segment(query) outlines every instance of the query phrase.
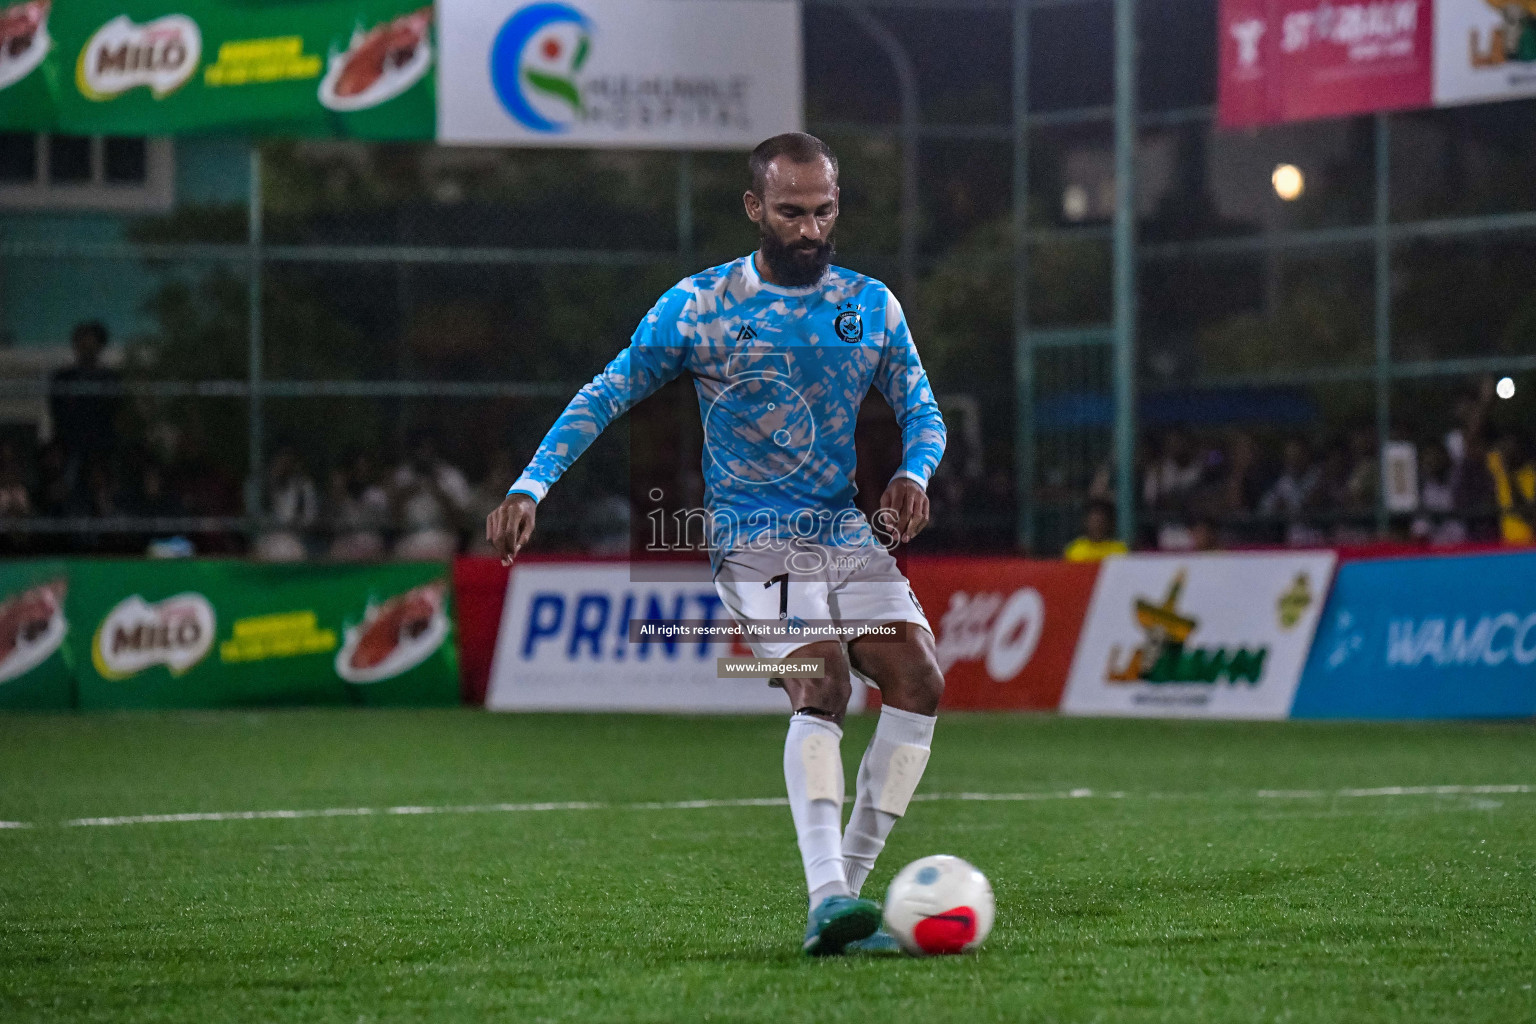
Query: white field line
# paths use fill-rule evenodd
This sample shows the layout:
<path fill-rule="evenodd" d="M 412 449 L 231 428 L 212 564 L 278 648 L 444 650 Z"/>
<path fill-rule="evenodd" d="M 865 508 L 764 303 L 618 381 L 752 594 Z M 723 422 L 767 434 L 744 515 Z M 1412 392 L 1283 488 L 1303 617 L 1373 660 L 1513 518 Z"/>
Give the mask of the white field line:
<path fill-rule="evenodd" d="M 1401 787 L 1386 787 L 1362 789 L 1342 789 L 1333 791 L 1315 790 L 1259 790 L 1256 794 L 1259 798 L 1280 799 L 1309 799 L 1327 797 L 1342 797 L 1347 798 L 1446 795 L 1521 794 L 1536 792 L 1536 788 L 1530 785 L 1511 784 L 1501 785 L 1458 786 L 1454 785 Z"/>
<path fill-rule="evenodd" d="M 581 801 L 422 806 L 409 805 L 377 808 L 368 807 L 157 814 L 72 819 L 61 823 L 62 827 L 93 827 L 183 823 L 386 816 L 406 816 L 460 814 L 505 814 L 586 810 L 655 811 L 788 806 L 784 797 L 617 803 Z M 1510 784 L 1502 785 L 1450 785 L 1327 790 L 1257 790 L 1250 795 L 1260 799 L 1302 799 L 1521 794 L 1536 793 L 1536 785 Z M 1072 790 L 1011 793 L 985 793 L 967 792 L 917 794 L 913 799 L 920 802 L 1031 802 L 1088 799 L 1208 799 L 1222 794 L 1196 793 L 1152 793 L 1138 794 L 1077 788 Z M 0 822 L 0 828 L 31 828 L 31 822 Z"/>

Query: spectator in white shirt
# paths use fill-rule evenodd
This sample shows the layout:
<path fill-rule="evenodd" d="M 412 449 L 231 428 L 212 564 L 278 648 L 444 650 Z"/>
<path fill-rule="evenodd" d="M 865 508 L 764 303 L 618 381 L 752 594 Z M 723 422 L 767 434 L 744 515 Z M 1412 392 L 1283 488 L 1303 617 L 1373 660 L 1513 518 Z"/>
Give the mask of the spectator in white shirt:
<path fill-rule="evenodd" d="M 1314 510 L 1319 497 L 1322 483 L 1322 473 L 1319 467 L 1312 464 L 1310 452 L 1305 442 L 1294 438 L 1285 444 L 1282 473 L 1261 500 L 1259 511 L 1262 516 L 1286 519 L 1286 542 L 1292 546 L 1308 546 L 1322 543 L 1322 536 L 1315 526 L 1302 521 L 1303 515 Z"/>
<path fill-rule="evenodd" d="M 408 458 L 397 469 L 391 482 L 392 501 L 402 533 L 393 550 L 396 558 L 408 560 L 435 560 L 449 558 L 457 552 L 460 529 L 473 496 L 464 474 L 441 458 L 435 436 L 424 431 L 415 435 L 410 445 Z"/>
<path fill-rule="evenodd" d="M 1182 431 L 1172 430 L 1165 435 L 1161 448 L 1161 457 L 1148 468 L 1144 477 L 1143 498 L 1146 509 L 1155 514 L 1182 514 L 1190 494 L 1201 481 L 1204 470 L 1201 459 L 1197 456 L 1187 437 Z"/>
<path fill-rule="evenodd" d="M 382 558 L 385 553 L 384 532 L 390 524 L 390 505 L 388 493 L 380 483 L 373 461 L 366 452 L 358 452 L 346 465 L 336 468 L 330 475 L 327 499 L 331 526 L 335 533 L 330 552 L 331 559 L 339 561 L 370 561 Z"/>
<path fill-rule="evenodd" d="M 304 533 L 314 526 L 319 516 L 318 492 L 295 447 L 286 443 L 279 446 L 269 466 L 267 477 L 267 529 L 258 537 L 254 554 L 259 560 L 277 562 L 302 561 L 308 556 Z"/>

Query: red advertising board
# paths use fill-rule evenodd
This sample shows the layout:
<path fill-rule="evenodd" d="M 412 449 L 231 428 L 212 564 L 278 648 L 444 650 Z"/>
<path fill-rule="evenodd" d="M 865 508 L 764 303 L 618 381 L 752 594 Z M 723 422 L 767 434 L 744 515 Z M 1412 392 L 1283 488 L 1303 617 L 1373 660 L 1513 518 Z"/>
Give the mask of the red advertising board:
<path fill-rule="evenodd" d="M 1430 106 L 1434 100 L 1434 13 L 1431 0 L 1361 0 L 1336 4 L 1323 0 L 1221 0 L 1219 14 L 1219 122 L 1225 127 L 1244 127 L 1288 121 Z"/>
<path fill-rule="evenodd" d="M 975 709 L 1056 710 L 1065 685 L 1098 572 L 1098 565 L 1005 558 L 912 558 L 907 565 L 909 579 L 934 629 L 939 660 L 946 677 L 945 709 Z"/>
<path fill-rule="evenodd" d="M 511 569 L 502 565 L 498 559 L 487 557 L 461 557 L 454 560 L 452 574 L 455 604 L 460 612 L 460 627 L 458 633 L 462 699 L 467 704 L 484 704 Z"/>

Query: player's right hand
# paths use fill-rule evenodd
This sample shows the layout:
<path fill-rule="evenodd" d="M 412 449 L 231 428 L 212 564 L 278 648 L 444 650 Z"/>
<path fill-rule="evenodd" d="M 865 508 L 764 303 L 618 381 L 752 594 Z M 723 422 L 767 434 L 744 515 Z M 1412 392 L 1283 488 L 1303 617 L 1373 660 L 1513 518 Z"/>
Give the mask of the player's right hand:
<path fill-rule="evenodd" d="M 536 502 L 529 496 L 518 492 L 510 495 L 488 516 L 486 526 L 486 538 L 504 566 L 510 566 L 533 532 L 536 516 Z"/>

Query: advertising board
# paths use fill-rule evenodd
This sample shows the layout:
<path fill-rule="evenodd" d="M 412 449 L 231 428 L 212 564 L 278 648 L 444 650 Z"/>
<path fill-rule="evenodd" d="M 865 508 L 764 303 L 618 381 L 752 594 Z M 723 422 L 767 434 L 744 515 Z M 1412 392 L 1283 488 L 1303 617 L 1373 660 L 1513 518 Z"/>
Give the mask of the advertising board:
<path fill-rule="evenodd" d="M 1435 105 L 1452 105 L 1536 96 L 1536 7 L 1529 3 L 1495 3 L 1484 0 L 1439 0 L 1435 6 Z"/>
<path fill-rule="evenodd" d="M 66 605 L 69 586 L 68 564 L 60 560 L 0 562 L 0 710 L 17 709 L 40 710 L 61 710 L 73 707 L 74 685 L 69 653 L 64 642 L 72 626 Z"/>
<path fill-rule="evenodd" d="M 1337 4 L 1320 0 L 1221 0 L 1219 12 L 1219 122 L 1226 127 L 1245 127 L 1287 121 L 1414 108 L 1487 102 L 1536 96 L 1536 5 L 1498 0 L 1354 0 Z"/>
<path fill-rule="evenodd" d="M 1114 557 L 1103 563 L 1061 706 L 1063 713 L 1081 715 L 1279 719 L 1287 718 L 1336 564 L 1332 552 L 1138 556 Z"/>
<path fill-rule="evenodd" d="M 1536 716 L 1536 553 L 1503 553 L 1471 556 L 1410 558 L 1351 563 L 1341 567 L 1295 701 L 1292 717 L 1389 719 Z"/>
<path fill-rule="evenodd" d="M 438 6 L 443 53 L 438 93 L 440 141 L 452 144 L 611 147 L 749 149 L 768 136 L 801 128 L 803 100 L 800 7 L 796 0 L 539 0 L 445 0 Z"/>
<path fill-rule="evenodd" d="M 66 640 L 81 709 L 249 706 L 306 704 L 369 705 L 452 705 L 458 703 L 459 685 L 447 564 L 403 563 L 370 566 L 263 565 L 232 561 L 81 561 L 69 563 L 69 632 Z"/>
<path fill-rule="evenodd" d="M 434 7 L 419 0 L 317 0 L 238 4 L 207 0 L 79 0 L 67 3 L 27 0 L 7 6 L 0 0 L 0 26 L 6 30 L 0 54 L 0 128 L 80 134 L 153 135 L 219 130 L 274 135 L 312 135 L 388 139 L 431 139 L 436 132 Z"/>
<path fill-rule="evenodd" d="M 504 606 L 486 703 L 492 710 L 590 710 L 662 712 L 788 712 L 784 691 L 768 687 L 766 678 L 718 679 L 717 658 L 749 653 L 745 648 L 724 641 L 668 640 L 633 642 L 630 630 L 631 621 L 685 620 L 724 624 L 731 621 L 711 582 L 706 564 L 695 582 L 633 582 L 627 563 L 533 563 L 514 566 Z M 862 709 L 864 687 L 854 686 L 852 710 Z"/>
<path fill-rule="evenodd" d="M 907 567 L 910 581 L 935 631 L 937 657 L 947 680 L 943 708 L 965 710 L 1056 710 L 1065 685 L 1098 571 L 1098 565 L 1005 558 L 955 558 L 912 558 Z"/>
<path fill-rule="evenodd" d="M 1384 110 L 1407 109 L 1431 105 L 1434 80 L 1434 16 L 1430 0 L 1355 0 L 1336 4 L 1321 0 L 1222 0 L 1218 15 L 1219 93 L 1218 116 L 1223 127 L 1239 127 Z"/>

